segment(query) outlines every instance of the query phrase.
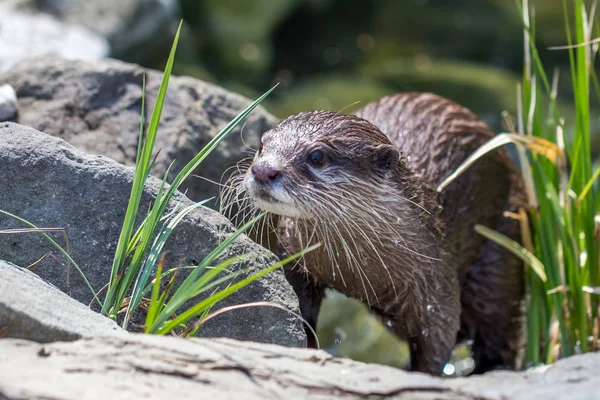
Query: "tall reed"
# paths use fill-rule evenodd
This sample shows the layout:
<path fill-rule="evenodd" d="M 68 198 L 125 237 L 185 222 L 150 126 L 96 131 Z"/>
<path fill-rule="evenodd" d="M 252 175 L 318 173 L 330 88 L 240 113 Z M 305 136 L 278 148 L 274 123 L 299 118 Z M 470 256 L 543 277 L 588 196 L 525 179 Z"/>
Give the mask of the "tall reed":
<path fill-rule="evenodd" d="M 583 0 L 563 1 L 565 28 L 565 44 L 552 50 L 567 52 L 571 64 L 568 73 L 557 70 L 549 79 L 536 46 L 534 25 L 527 0 L 515 0 L 523 21 L 524 31 L 524 65 L 522 81 L 517 89 L 519 104 L 516 127 L 508 120 L 509 132 L 498 135 L 482 147 L 439 187 L 439 191 L 480 157 L 497 147 L 509 143 L 516 144 L 529 202 L 527 207 L 518 214 L 508 216 L 520 220 L 522 229 L 522 246 L 485 227 L 479 226 L 475 229 L 481 234 L 499 243 L 526 261 L 527 338 L 526 359 L 529 365 L 554 362 L 558 358 L 599 349 L 600 261 L 599 246 L 600 220 L 600 198 L 596 181 L 600 173 L 600 169 L 594 170 L 590 142 L 590 118 L 598 118 L 597 114 L 592 116 L 590 104 L 593 94 L 600 100 L 600 87 L 594 66 L 597 56 L 599 39 L 593 39 L 600 29 L 596 16 L 597 0 L 589 8 Z M 572 93 L 558 94 L 558 83 L 561 77 L 572 82 Z M 571 98 L 576 117 L 569 119 L 564 109 Z"/>

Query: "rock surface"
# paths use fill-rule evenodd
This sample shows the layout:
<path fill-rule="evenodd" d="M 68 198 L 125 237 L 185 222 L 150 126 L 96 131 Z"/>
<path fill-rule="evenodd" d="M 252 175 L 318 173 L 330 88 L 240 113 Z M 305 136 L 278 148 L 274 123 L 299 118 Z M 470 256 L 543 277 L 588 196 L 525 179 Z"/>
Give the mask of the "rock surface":
<path fill-rule="evenodd" d="M 68 59 L 98 60 L 109 55 L 109 49 L 108 42 L 101 36 L 81 26 L 64 23 L 49 15 L 27 13 L 13 8 L 5 4 L 0 4 L 0 47 L 1 51 L 0 64 L 0 71 L 7 70 L 22 60 L 29 57 L 48 54 L 55 54 Z"/>
<path fill-rule="evenodd" d="M 68 61 L 46 57 L 26 61 L 0 77 L 0 82 L 10 83 L 17 92 L 20 108 L 18 122 L 58 137 L 91 154 L 104 155 L 126 165 L 134 165 L 139 132 L 142 92 L 142 77 L 146 73 L 146 121 L 148 121 L 163 73 L 111 59 L 94 63 Z M 211 84 L 187 77 L 171 77 L 155 149 L 161 149 L 153 174 L 161 178 L 171 162 L 176 160 L 171 172 L 171 178 L 234 117 L 249 104 L 249 100 Z M 276 119 L 259 106 L 249 117 L 243 127 L 243 139 L 240 134 L 242 127 L 238 127 L 206 160 L 195 173 L 213 181 L 220 181 L 224 171 L 233 166 L 241 159 L 249 156 L 248 147 L 257 148 L 260 135 L 274 124 Z M 192 176 L 183 188 L 190 199 L 199 200 L 218 195 L 218 185 Z"/>
<path fill-rule="evenodd" d="M 14 123 L 1 123 L 0 128 L 0 188 L 0 208 L 27 220 L 40 228 L 64 228 L 72 256 L 97 291 L 108 282 L 111 266 L 133 179 L 133 170 L 105 157 L 85 154 L 62 140 Z M 279 309 L 268 307 L 255 307 L 227 312 L 205 324 L 200 333 L 207 336 L 220 336 L 298 346 L 305 343 L 304 331 L 298 319 Z M 45 257 L 36 268 L 36 273 L 72 297 L 87 304 L 91 301 L 91 293 L 77 273 L 68 268 L 64 258 L 38 233 L 0 234 L 0 258 L 18 265 L 30 265 L 51 251 L 54 257 Z M 196 265 L 233 230 L 231 224 L 219 214 L 206 208 L 198 208 L 187 216 L 174 231 L 165 247 L 165 266 Z M 278 303 L 291 310 L 298 312 L 297 298 L 279 269 L 217 304 L 216 309 L 224 306 L 257 301 L 270 301 Z M 251 264 L 263 268 L 276 260 L 273 255 L 243 236 L 229 248 L 225 257 L 251 252 L 258 254 Z M 145 211 L 160 186 L 160 180 L 150 177 L 140 209 Z M 23 224 L 4 215 L 0 215 L 1 229 L 24 228 Z M 174 199 L 182 208 L 192 203 L 182 195 Z M 66 245 L 62 231 L 51 234 L 62 246 Z"/>
<path fill-rule="evenodd" d="M 490 400 L 495 399 L 548 399 L 567 398 L 588 399 L 597 398 L 597 389 L 600 382 L 597 372 L 600 368 L 600 354 L 587 354 L 560 361 L 554 365 L 522 373 L 496 372 L 473 378 L 441 379 L 418 373 L 409 373 L 388 367 L 360 363 L 345 359 L 334 358 L 323 351 L 285 348 L 280 346 L 241 342 L 232 340 L 184 339 L 131 334 L 126 336 L 86 338 L 73 342 L 44 345 L 27 341 L 12 339 L 0 340 L 0 399 L 131 399 L 135 398 L 158 399 L 229 399 L 233 398 L 254 399 L 462 399 Z"/>
<path fill-rule="evenodd" d="M 87 336 L 116 333 L 125 333 L 113 321 L 94 312 L 87 307 L 71 298 L 43 280 L 28 270 L 0 260 L 0 337 L 22 338 L 39 342 L 48 342 L 72 340 Z"/>

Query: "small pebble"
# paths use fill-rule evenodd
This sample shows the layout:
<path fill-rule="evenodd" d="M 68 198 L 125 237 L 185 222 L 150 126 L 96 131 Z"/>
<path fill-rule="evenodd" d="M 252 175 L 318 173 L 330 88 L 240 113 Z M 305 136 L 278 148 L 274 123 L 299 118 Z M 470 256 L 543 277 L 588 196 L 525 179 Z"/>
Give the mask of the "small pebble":
<path fill-rule="evenodd" d="M 3 84 L 5 85 L 0 85 L 0 121 L 5 121 L 14 120 L 17 115 L 18 105 L 16 92 L 12 86 L 7 84 Z"/>

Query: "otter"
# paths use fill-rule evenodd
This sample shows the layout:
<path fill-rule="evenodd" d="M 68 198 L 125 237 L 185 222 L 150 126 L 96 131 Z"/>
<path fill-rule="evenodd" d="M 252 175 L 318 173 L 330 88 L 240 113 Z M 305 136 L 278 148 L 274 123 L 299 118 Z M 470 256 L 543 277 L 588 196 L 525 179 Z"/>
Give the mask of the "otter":
<path fill-rule="evenodd" d="M 387 321 L 391 331 L 410 344 L 411 370 L 440 375 L 457 341 L 468 340 L 471 345 L 477 373 L 499 368 L 521 369 L 524 344 L 524 282 L 522 262 L 499 246 L 474 232 L 475 223 L 491 227 L 516 241 L 521 237 L 518 222 L 505 216 L 504 211 L 516 211 L 526 202 L 519 172 L 503 149 L 485 156 L 440 194 L 435 189 L 476 149 L 493 136 L 492 130 L 471 111 L 443 97 L 426 93 L 399 93 L 369 104 L 352 115 L 326 111 L 307 111 L 285 118 L 262 136 L 261 145 L 239 184 L 256 207 L 280 216 L 277 232 L 279 257 L 285 257 L 320 241 L 323 245 L 292 265 L 285 267 L 285 274 L 298 295 L 302 316 L 314 327 L 326 288 L 332 288 L 360 301 Z"/>

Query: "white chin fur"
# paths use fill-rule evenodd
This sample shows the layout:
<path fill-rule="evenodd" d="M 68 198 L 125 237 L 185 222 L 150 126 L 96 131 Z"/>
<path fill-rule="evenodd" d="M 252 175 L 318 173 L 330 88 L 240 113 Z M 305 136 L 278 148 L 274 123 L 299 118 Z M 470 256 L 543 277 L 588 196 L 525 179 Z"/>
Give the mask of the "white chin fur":
<path fill-rule="evenodd" d="M 269 202 L 256 198 L 252 197 L 252 200 L 257 207 L 265 211 L 271 212 L 278 215 L 292 217 L 300 217 L 300 214 L 296 208 L 287 204 L 281 203 L 273 203 Z"/>
<path fill-rule="evenodd" d="M 282 188 L 271 190 L 270 194 L 274 201 L 272 202 L 261 198 L 255 195 L 255 187 L 256 183 L 251 176 L 247 176 L 244 183 L 245 188 L 247 192 L 256 206 L 261 209 L 278 215 L 292 217 L 298 217 L 301 215 L 293 204 L 293 200 L 286 193 L 282 192 Z"/>

